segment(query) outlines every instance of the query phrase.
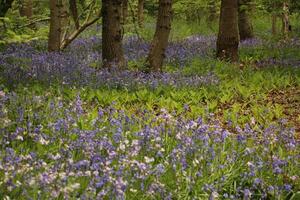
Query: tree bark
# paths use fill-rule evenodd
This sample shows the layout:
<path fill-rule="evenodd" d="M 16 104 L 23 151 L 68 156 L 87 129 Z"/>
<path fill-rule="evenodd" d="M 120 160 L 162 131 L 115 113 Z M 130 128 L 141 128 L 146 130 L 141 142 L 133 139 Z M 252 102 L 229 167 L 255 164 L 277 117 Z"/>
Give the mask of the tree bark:
<path fill-rule="evenodd" d="M 76 0 L 69 0 L 69 5 L 72 18 L 74 22 L 76 30 L 77 28 L 78 30 L 80 25 L 79 22 L 79 18 L 78 13 L 77 4 Z"/>
<path fill-rule="evenodd" d="M 249 5 L 250 1 L 248 0 L 238 0 L 238 22 L 240 39 L 241 41 L 252 38 L 254 37 L 253 28 L 249 15 Z"/>
<path fill-rule="evenodd" d="M 25 17 L 29 19 L 32 17 L 33 13 L 32 8 L 33 8 L 33 4 L 32 0 L 21 0 L 20 2 L 20 6 L 19 10 L 20 14 L 21 17 Z"/>
<path fill-rule="evenodd" d="M 0 17 L 5 17 L 5 16 L 7 12 L 12 6 L 12 4 L 14 0 L 0 0 Z"/>
<path fill-rule="evenodd" d="M 33 13 L 33 1 L 31 0 L 22 0 L 20 1 L 20 5 L 19 9 L 20 15 L 21 17 L 25 17 L 30 20 L 32 19 Z M 35 23 L 31 23 L 31 25 L 29 26 L 31 29 L 35 29 L 36 28 Z"/>
<path fill-rule="evenodd" d="M 226 60 L 233 62 L 239 61 L 238 60 L 238 49 L 239 41 L 238 20 L 238 4 L 237 0 L 222 0 L 221 5 L 221 12 L 219 26 L 219 30 L 217 42 L 217 56 L 219 59 Z"/>
<path fill-rule="evenodd" d="M 288 38 L 289 36 L 289 6 L 287 2 L 283 2 L 283 6 L 282 19 L 282 32 L 285 38 Z"/>
<path fill-rule="evenodd" d="M 66 8 L 66 1 L 64 0 L 50 0 L 50 26 L 48 42 L 48 50 L 51 51 L 59 51 L 60 49 L 62 39 L 66 22 L 67 17 Z"/>
<path fill-rule="evenodd" d="M 127 21 L 128 13 L 128 0 L 123 0 L 122 7 L 122 21 L 123 25 L 125 25 Z"/>
<path fill-rule="evenodd" d="M 122 0 L 102 0 L 102 52 L 103 66 L 109 68 L 116 65 L 119 69 L 125 67 L 125 61 L 122 43 L 123 35 L 123 31 L 121 23 L 122 15 Z"/>
<path fill-rule="evenodd" d="M 147 59 L 150 69 L 154 71 L 161 71 L 162 69 L 163 61 L 165 57 L 165 52 L 168 45 L 168 40 L 171 29 L 172 11 L 172 0 L 159 0 L 158 16 L 156 25 L 156 29 L 154 37 L 151 43 L 150 51 Z"/>
<path fill-rule="evenodd" d="M 144 19 L 144 0 L 138 0 L 138 10 L 137 14 L 138 22 L 139 27 L 143 27 Z"/>

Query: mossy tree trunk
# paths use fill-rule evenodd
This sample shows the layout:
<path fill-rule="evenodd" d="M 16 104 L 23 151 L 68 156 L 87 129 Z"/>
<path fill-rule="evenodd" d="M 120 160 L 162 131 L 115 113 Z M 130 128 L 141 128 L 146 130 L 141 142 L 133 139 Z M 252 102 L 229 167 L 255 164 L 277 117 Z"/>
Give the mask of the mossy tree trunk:
<path fill-rule="evenodd" d="M 217 41 L 217 57 L 220 59 L 229 61 L 234 62 L 238 61 L 238 51 L 239 41 L 238 20 L 238 4 L 237 0 L 222 0 L 221 5 L 221 10 L 219 26 L 219 31 Z"/>
<path fill-rule="evenodd" d="M 119 69 L 125 67 L 125 61 L 123 49 L 122 44 L 123 35 L 122 22 L 121 24 L 122 16 L 122 0 L 102 0 L 102 52 L 103 66 L 109 68 L 116 65 Z"/>
<path fill-rule="evenodd" d="M 161 71 L 162 69 L 163 61 L 165 57 L 165 52 L 168 44 L 168 40 L 171 29 L 172 11 L 172 0 L 159 0 L 158 19 L 157 17 L 156 29 L 154 37 L 151 43 L 150 51 L 147 59 L 149 67 L 152 71 Z"/>
<path fill-rule="evenodd" d="M 250 0 L 238 0 L 238 21 L 239 33 L 240 39 L 241 41 L 252 38 L 254 37 L 253 28 L 249 14 L 250 4 L 251 3 Z"/>

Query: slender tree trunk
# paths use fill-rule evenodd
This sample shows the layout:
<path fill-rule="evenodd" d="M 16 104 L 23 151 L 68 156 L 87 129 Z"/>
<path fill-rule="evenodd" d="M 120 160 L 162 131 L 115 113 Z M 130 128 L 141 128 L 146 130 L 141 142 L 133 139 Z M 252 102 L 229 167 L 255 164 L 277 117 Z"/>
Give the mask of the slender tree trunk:
<path fill-rule="evenodd" d="M 239 42 L 238 21 L 238 4 L 237 0 L 222 0 L 221 5 L 221 12 L 219 26 L 219 30 L 217 42 L 217 57 L 223 60 L 227 60 L 233 62 L 239 61 L 238 60 L 238 48 Z"/>
<path fill-rule="evenodd" d="M 63 36 L 66 23 L 67 16 L 66 9 L 66 1 L 64 0 L 50 0 L 50 26 L 48 42 L 48 50 L 51 51 L 59 51 L 60 49 L 62 38 Z"/>
<path fill-rule="evenodd" d="M 283 2 L 283 6 L 282 19 L 282 32 L 285 38 L 288 38 L 289 36 L 289 7 L 287 2 Z"/>
<path fill-rule="evenodd" d="M 31 0 L 21 0 L 20 2 L 20 6 L 19 10 L 20 14 L 21 17 L 25 17 L 30 20 L 31 18 L 32 20 L 33 12 L 33 1 Z M 35 29 L 35 23 L 32 23 L 29 27 L 33 29 Z"/>
<path fill-rule="evenodd" d="M 172 11 L 172 0 L 159 0 L 159 6 L 158 15 L 155 34 L 153 39 L 151 45 L 150 51 L 147 59 L 150 69 L 154 70 L 155 71 L 161 71 L 162 69 L 163 61 L 165 57 L 165 52 L 168 44 L 168 40 L 171 29 Z"/>
<path fill-rule="evenodd" d="M 122 16 L 122 0 L 102 0 L 102 51 L 103 67 L 111 67 L 115 65 L 120 68 L 125 67 L 125 61 L 123 49 L 122 45 L 123 33 L 121 22 Z"/>
<path fill-rule="evenodd" d="M 144 19 L 144 0 L 138 0 L 138 14 L 137 12 L 138 23 L 139 27 L 143 27 Z"/>
<path fill-rule="evenodd" d="M 123 0 L 122 7 L 122 21 L 123 25 L 125 25 L 127 21 L 128 13 L 128 0 Z"/>
<path fill-rule="evenodd" d="M 79 29 L 80 23 L 79 25 L 78 11 L 77 4 L 76 0 L 69 0 L 69 5 L 72 18 L 74 22 L 76 30 L 77 29 Z"/>
<path fill-rule="evenodd" d="M 277 16 L 274 12 L 272 15 L 272 34 L 274 37 L 277 33 Z"/>
<path fill-rule="evenodd" d="M 254 37 L 253 28 L 249 15 L 249 6 L 250 0 L 238 0 L 238 22 L 240 39 L 241 41 L 252 38 Z"/>
<path fill-rule="evenodd" d="M 32 0 L 21 0 L 20 2 L 20 6 L 19 10 L 21 18 L 22 17 L 27 17 L 29 20 L 32 16 L 33 14 L 32 7 L 33 9 L 33 4 Z"/>
<path fill-rule="evenodd" d="M 51 51 L 57 51 L 60 49 L 60 45 L 62 32 L 61 24 L 62 24 L 60 16 L 61 15 L 60 10 L 60 6 L 61 6 L 58 1 L 59 0 L 50 0 L 50 26 L 48 42 L 48 50 Z"/>
<path fill-rule="evenodd" d="M 69 11 L 69 9 L 68 0 L 58 0 L 61 1 L 61 15 L 60 15 L 62 23 L 62 33 L 63 33 L 62 37 L 65 37 L 67 34 L 70 23 L 69 16 L 70 16 Z"/>
<path fill-rule="evenodd" d="M 7 12 L 12 6 L 12 4 L 14 0 L 0 0 L 0 17 L 5 17 L 5 16 Z"/>

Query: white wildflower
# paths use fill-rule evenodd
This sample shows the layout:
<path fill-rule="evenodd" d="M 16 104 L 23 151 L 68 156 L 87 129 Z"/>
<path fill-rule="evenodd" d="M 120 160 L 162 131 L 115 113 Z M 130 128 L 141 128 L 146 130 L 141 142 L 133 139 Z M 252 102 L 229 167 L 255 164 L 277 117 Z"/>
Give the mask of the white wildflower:
<path fill-rule="evenodd" d="M 144 158 L 146 163 L 149 163 L 154 162 L 154 158 L 150 158 L 146 156 Z"/>
<path fill-rule="evenodd" d="M 44 139 L 45 138 L 41 137 L 40 138 L 39 142 L 43 145 L 48 145 L 49 143 L 49 141 Z"/>
<path fill-rule="evenodd" d="M 15 138 L 18 140 L 19 140 L 23 141 L 23 137 L 19 135 Z"/>

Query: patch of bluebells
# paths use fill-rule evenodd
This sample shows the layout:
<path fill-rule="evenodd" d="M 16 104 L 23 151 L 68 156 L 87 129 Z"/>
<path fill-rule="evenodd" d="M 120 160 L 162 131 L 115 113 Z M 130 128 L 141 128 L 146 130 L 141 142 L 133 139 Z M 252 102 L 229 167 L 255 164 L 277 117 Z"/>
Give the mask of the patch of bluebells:
<path fill-rule="evenodd" d="M 288 40 L 284 40 L 276 42 L 268 41 L 270 42 L 264 42 L 260 41 L 259 47 L 260 46 L 264 48 L 269 49 L 272 51 L 274 50 L 279 51 L 275 54 L 266 58 L 263 58 L 259 60 L 256 60 L 255 64 L 259 67 L 273 66 L 280 67 L 290 67 L 299 68 L 300 66 L 300 59 L 297 53 L 300 46 L 300 42 L 299 38 L 291 38 Z M 248 41 L 245 42 L 248 43 Z"/>
<path fill-rule="evenodd" d="M 57 82 L 68 85 L 103 87 L 115 88 L 118 87 L 137 87 L 141 85 L 146 85 L 152 87 L 163 85 L 178 87 L 186 86 L 195 87 L 203 85 L 218 83 L 218 79 L 215 74 L 209 73 L 201 75 L 185 76 L 179 72 L 175 73 L 144 73 L 140 71 L 125 70 L 121 71 L 116 70 L 98 69 L 101 65 L 101 38 L 93 36 L 89 38 L 80 38 L 74 41 L 65 51 L 58 53 L 46 51 L 46 43 L 42 41 L 35 41 L 25 44 L 11 44 L 2 52 L 0 52 L 0 59 L 1 75 L 8 83 L 13 84 L 37 80 L 46 83 L 50 83 Z M 166 63 L 181 68 L 190 65 L 194 58 L 210 58 L 214 56 L 214 50 L 216 47 L 216 36 L 208 36 L 194 35 L 183 40 L 170 43 L 166 51 Z M 135 36 L 131 36 L 124 39 L 124 46 L 125 58 L 130 62 L 141 62 L 146 59 L 150 46 L 148 42 L 142 40 Z M 270 58 L 256 61 L 256 65 L 261 66 L 300 66 L 299 61 L 294 59 L 286 59 Z M 264 41 L 256 38 L 241 42 L 241 48 L 251 48 L 266 45 Z M 293 41 L 296 46 L 298 40 Z M 287 44 L 279 44 L 287 46 Z"/>
<path fill-rule="evenodd" d="M 255 62 L 256 66 L 261 67 L 269 66 L 286 67 L 294 67 L 299 68 L 300 66 L 300 61 L 299 59 L 291 58 L 280 58 L 282 59 L 274 58 L 269 58 L 261 60 Z"/>
<path fill-rule="evenodd" d="M 102 87 L 102 86 L 111 88 L 122 87 L 128 88 L 143 85 L 154 87 L 160 85 L 164 85 L 177 87 L 186 86 L 196 87 L 201 85 L 214 84 L 218 83 L 218 78 L 212 73 L 190 76 L 185 76 L 179 73 L 144 73 L 139 71 L 123 70 L 122 71 L 116 70 L 99 69 L 101 62 L 101 38 L 93 37 L 87 39 L 76 39 L 67 50 L 60 52 L 47 52 L 45 43 L 38 41 L 34 41 L 28 44 L 12 44 L 7 47 L 4 52 L 0 52 L 0 58 L 1 74 L 6 81 L 12 84 L 17 83 L 37 80 L 46 83 L 58 82 L 63 84 L 70 85 Z M 188 39 L 178 43 L 171 43 L 167 49 L 166 62 L 176 64 L 184 65 L 195 56 L 202 56 L 207 53 L 213 44 L 213 38 L 207 37 L 198 37 L 194 40 Z M 140 40 L 136 37 L 129 37 L 124 40 L 124 48 L 125 56 L 128 61 L 135 61 L 145 59 L 149 50 L 149 44 Z"/>
<path fill-rule="evenodd" d="M 116 108 L 113 103 L 107 107 L 94 106 L 90 107 L 78 96 L 70 102 L 46 94 L 42 96 L 19 96 L 13 93 L 5 94 L 3 91 L 0 95 L 0 170 L 0 194 L 5 197 L 16 198 L 15 194 L 21 195 L 26 198 L 54 199 L 60 197 L 71 199 L 104 199 L 108 198 L 119 199 L 138 199 L 143 198 L 166 199 L 192 198 L 201 196 L 211 200 L 220 197 L 235 199 L 272 199 L 299 191 L 299 169 L 300 141 L 293 129 L 280 122 L 264 127 L 254 123 L 228 129 L 224 127 L 213 115 L 191 119 L 186 117 L 188 110 L 181 113 L 171 112 L 164 109 L 157 111 L 140 110 L 133 114 Z"/>

